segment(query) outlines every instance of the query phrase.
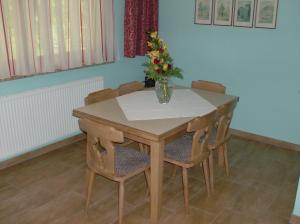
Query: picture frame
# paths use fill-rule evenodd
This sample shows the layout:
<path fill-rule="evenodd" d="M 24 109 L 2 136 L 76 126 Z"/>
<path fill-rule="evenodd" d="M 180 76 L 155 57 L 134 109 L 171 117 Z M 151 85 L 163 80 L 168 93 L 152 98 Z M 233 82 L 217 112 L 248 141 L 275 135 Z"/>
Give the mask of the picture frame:
<path fill-rule="evenodd" d="M 256 10 L 255 27 L 260 28 L 265 28 L 276 29 L 277 17 L 278 6 L 279 0 L 258 0 L 257 3 Z"/>
<path fill-rule="evenodd" d="M 213 0 L 195 0 L 195 24 L 211 25 L 212 23 L 213 4 Z"/>
<path fill-rule="evenodd" d="M 230 26 L 232 25 L 233 9 L 233 0 L 215 0 L 214 7 L 214 25 Z"/>
<path fill-rule="evenodd" d="M 255 0 L 236 0 L 235 2 L 234 13 L 234 17 L 233 22 L 234 26 L 241 27 L 249 27 L 249 28 L 253 27 L 254 18 L 255 4 Z"/>

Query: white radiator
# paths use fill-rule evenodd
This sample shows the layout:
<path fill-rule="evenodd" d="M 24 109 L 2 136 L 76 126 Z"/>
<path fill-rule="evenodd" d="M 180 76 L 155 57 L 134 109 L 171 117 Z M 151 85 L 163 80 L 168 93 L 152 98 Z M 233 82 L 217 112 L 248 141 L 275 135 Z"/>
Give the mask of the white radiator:
<path fill-rule="evenodd" d="M 87 79 L 71 82 L 61 85 L 29 91 L 19 94 L 7 96 L 0 96 L 0 162 L 25 153 L 74 135 L 79 133 L 78 123 L 76 118 L 72 117 L 72 111 L 73 109 L 84 105 L 84 97 L 89 93 L 103 88 L 103 77 L 98 77 Z"/>

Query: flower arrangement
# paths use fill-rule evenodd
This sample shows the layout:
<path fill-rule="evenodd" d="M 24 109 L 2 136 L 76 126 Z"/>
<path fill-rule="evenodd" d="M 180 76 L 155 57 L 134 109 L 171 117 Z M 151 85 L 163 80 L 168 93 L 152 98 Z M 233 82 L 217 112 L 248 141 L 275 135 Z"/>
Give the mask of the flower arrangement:
<path fill-rule="evenodd" d="M 149 32 L 148 35 L 148 40 L 147 45 L 148 49 L 147 52 L 147 56 L 149 59 L 149 61 L 143 64 L 146 67 L 145 72 L 148 79 L 152 79 L 156 81 L 158 81 L 164 78 L 172 76 L 179 78 L 183 78 L 181 69 L 173 66 L 173 59 L 170 57 L 166 43 L 160 38 L 157 32 Z"/>

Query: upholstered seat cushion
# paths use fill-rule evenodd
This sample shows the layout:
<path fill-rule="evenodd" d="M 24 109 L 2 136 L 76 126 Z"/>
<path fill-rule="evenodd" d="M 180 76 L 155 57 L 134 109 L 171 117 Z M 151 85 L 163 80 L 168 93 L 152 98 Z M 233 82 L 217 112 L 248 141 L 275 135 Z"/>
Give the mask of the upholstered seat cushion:
<path fill-rule="evenodd" d="M 115 167 L 116 175 L 119 176 L 124 176 L 141 168 L 148 166 L 150 162 L 150 160 L 149 156 L 145 153 L 126 147 L 118 146 L 116 146 L 115 151 Z"/>
<path fill-rule="evenodd" d="M 191 160 L 192 144 L 193 139 L 193 135 L 191 134 L 186 134 L 181 137 L 173 141 L 165 146 L 165 157 L 170 159 L 182 162 L 187 162 Z"/>

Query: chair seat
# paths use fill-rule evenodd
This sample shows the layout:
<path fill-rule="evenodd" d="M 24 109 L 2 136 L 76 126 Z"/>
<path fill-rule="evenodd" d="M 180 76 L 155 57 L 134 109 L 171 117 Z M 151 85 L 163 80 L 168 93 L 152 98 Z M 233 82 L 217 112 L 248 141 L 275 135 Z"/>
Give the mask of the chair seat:
<path fill-rule="evenodd" d="M 193 139 L 193 135 L 191 134 L 186 134 L 181 137 L 171 142 L 165 146 L 165 157 L 170 159 L 182 162 L 187 162 L 191 161 L 192 143 Z"/>
<path fill-rule="evenodd" d="M 150 164 L 150 159 L 148 155 L 146 153 L 140 152 L 130 148 L 120 146 L 116 146 L 115 151 L 115 171 L 117 176 L 125 176 L 130 173 L 147 166 Z"/>

